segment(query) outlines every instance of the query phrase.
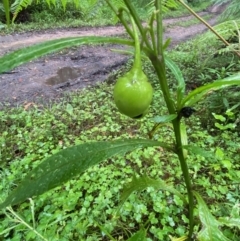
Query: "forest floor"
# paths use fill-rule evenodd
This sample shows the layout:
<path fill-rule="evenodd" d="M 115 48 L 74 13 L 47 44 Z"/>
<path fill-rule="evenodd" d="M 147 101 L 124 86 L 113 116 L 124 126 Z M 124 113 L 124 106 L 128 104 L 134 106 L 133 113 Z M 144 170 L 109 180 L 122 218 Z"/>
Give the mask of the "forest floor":
<path fill-rule="evenodd" d="M 120 68 L 125 64 L 129 57 L 112 51 L 112 49 L 123 49 L 125 46 L 113 45 L 102 45 L 98 46 L 85 46 L 70 48 L 60 52 L 51 54 L 20 66 L 10 71 L 0 75 L 0 87 L 1 89 L 0 102 L 2 106 L 9 105 L 15 105 L 46 101 L 56 100 L 62 97 L 64 93 L 78 90 L 87 86 L 92 86 L 99 82 L 107 80 L 111 72 Z M 20 48 L 36 44 L 48 40 L 70 37 L 91 36 L 120 36 L 125 34 L 125 29 L 121 26 L 107 26 L 105 27 L 92 27 L 65 29 L 59 29 L 18 34 L 0 36 L 0 56 L 11 52 Z M 194 18 L 193 16 L 184 16 L 179 18 L 170 18 L 164 20 L 164 39 L 171 38 L 171 43 L 169 47 L 171 48 L 182 42 L 189 40 L 193 38 L 207 30 L 206 26 L 201 23 L 194 24 L 186 27 L 179 26 L 179 23 L 187 22 Z M 211 25 L 216 25 L 218 17 L 223 8 L 217 9 L 212 7 L 199 13 L 202 16 L 211 14 L 211 18 L 207 21 Z"/>

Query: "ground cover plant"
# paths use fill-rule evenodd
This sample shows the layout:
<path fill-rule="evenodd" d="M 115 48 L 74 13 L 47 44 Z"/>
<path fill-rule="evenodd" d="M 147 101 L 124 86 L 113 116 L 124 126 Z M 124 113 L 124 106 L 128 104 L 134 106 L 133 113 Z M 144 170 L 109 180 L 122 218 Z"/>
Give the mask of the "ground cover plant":
<path fill-rule="evenodd" d="M 8 2 L 10 10 L 9 23 L 10 27 L 7 28 L 5 23 L 7 22 L 4 10 L 4 6 L 0 4 L 0 29 L 2 33 L 23 32 L 35 30 L 40 30 L 54 28 L 63 28 L 85 26 L 98 26 L 115 25 L 119 23 L 119 20 L 104 1 L 98 0 L 100 1 L 81 1 L 80 3 L 77 1 L 71 1 L 62 3 L 62 1 L 32 1 L 31 3 L 27 1 L 16 1 L 13 8 L 10 7 L 12 1 L 5 1 L 8 7 Z M 176 1 L 165 1 L 166 5 L 164 9 L 164 17 L 178 17 L 187 14 L 187 10 L 181 9 L 181 11 Z M 153 2 L 143 1 L 133 1 L 135 7 L 142 21 L 146 21 L 153 8 Z M 201 11 L 206 9 L 212 2 L 207 1 L 202 1 L 193 7 L 195 11 Z M 119 5 L 123 2 L 118 0 L 114 3 Z M 171 11 L 169 11 L 169 7 L 171 7 Z"/>
<path fill-rule="evenodd" d="M 135 46 L 135 57 L 134 70 L 123 77 L 130 85 L 142 83 L 137 79 L 131 80 L 137 76 L 142 77 L 140 64 L 135 65 L 140 59 L 140 46 L 156 74 L 152 84 L 156 90 L 153 97 L 153 112 L 144 118 L 146 108 L 139 107 L 141 112 L 131 115 L 134 110 L 124 104 L 124 108 L 115 101 L 121 112 L 131 117 L 143 117 L 137 122 L 118 115 L 121 124 L 114 124 L 110 118 L 115 109 L 113 101 L 107 101 L 107 105 L 100 105 L 95 101 L 91 101 L 91 95 L 86 98 L 88 112 L 83 112 L 75 106 L 79 105 L 79 97 L 64 105 L 64 112 L 58 116 L 46 116 L 48 120 L 35 125 L 29 114 L 21 111 L 23 123 L 19 122 L 15 126 L 16 115 L 10 113 L 7 119 L 2 114 L 1 119 L 5 125 L 11 125 L 10 131 L 17 133 L 17 138 L 28 137 L 27 127 L 37 128 L 31 134 L 39 146 L 32 154 L 38 153 L 47 159 L 39 164 L 39 158 L 31 165 L 34 160 L 33 156 L 28 157 L 29 164 L 22 167 L 31 171 L 16 189 L 8 195 L 5 188 L 7 198 L 1 205 L 7 218 L 4 223 L 15 221 L 21 224 L 12 227 L 18 231 L 14 237 L 17 241 L 25 233 L 21 231 L 24 225 L 30 230 L 25 239 L 30 240 L 39 237 L 46 240 L 66 240 L 78 238 L 88 240 L 139 240 L 166 240 L 173 236 L 182 237 L 177 240 L 235 240 L 239 237 L 237 229 L 239 221 L 238 216 L 239 208 L 235 191 L 239 176 L 236 151 L 238 147 L 233 144 L 240 140 L 236 134 L 223 143 L 220 137 L 214 138 L 200 128 L 199 120 L 193 115 L 196 110 L 192 107 L 210 92 L 227 86 L 240 84 L 239 74 L 198 87 L 186 94 L 184 90 L 186 86 L 180 70 L 164 53 L 168 43 L 162 43 L 162 25 L 160 0 L 155 2 L 156 11 L 154 11 L 149 25 L 149 30 L 144 28 L 130 3 L 125 1 L 126 7 L 119 9 L 114 8 L 132 40 L 112 38 L 75 38 L 53 41 L 28 48 L 28 52 L 21 50 L 2 58 L 2 72 L 53 49 L 57 49 L 81 43 L 98 42 L 114 42 Z M 226 196 L 231 208 L 219 207 L 213 210 L 218 220 L 213 217 L 202 198 L 211 203 L 211 200 L 222 199 L 221 194 Z M 53 204 L 58 205 L 59 194 L 64 192 L 68 198 L 62 196 L 63 200 L 70 200 L 62 206 L 63 211 L 53 210 L 52 193 L 48 192 L 33 200 L 32 196 L 39 195 L 56 186 L 55 193 L 58 197 Z M 8 205 L 17 205 L 29 198 L 31 213 L 26 211 L 27 202 L 18 207 L 28 213 L 24 220 Z M 175 92 L 170 91 L 166 77 L 166 64 L 177 81 Z M 67 132 L 79 128 L 80 138 L 73 143 Z M 124 137 L 145 137 L 145 139 L 131 139 L 119 140 L 118 132 L 124 133 L 123 126 L 127 127 Z M 84 137 L 81 132 L 81 125 L 89 125 L 89 120 L 94 120 L 87 131 L 90 136 Z M 99 90 L 99 98 L 106 100 L 114 91 L 104 92 L 102 86 Z M 17 146 L 12 147 L 20 157 L 25 154 L 20 141 Z M 75 186 L 73 181 L 77 174 L 85 171 L 83 180 Z M 101 118 L 92 117 L 92 112 L 98 114 L 101 109 L 100 116 L 113 124 L 98 123 Z M 132 28 L 128 26 L 124 20 L 125 13 L 132 19 Z M 101 139 L 104 131 L 107 141 L 91 143 L 87 141 Z M 188 145 L 187 138 L 188 133 L 192 144 L 196 138 L 199 145 Z M 156 19 L 157 25 L 157 35 L 154 34 L 152 22 Z M 203 150 L 207 143 L 212 149 L 214 154 Z M 33 109 L 32 115 L 41 115 L 41 109 Z M 54 131 L 54 125 L 58 126 L 62 123 L 62 133 L 58 130 Z M 75 126 L 64 125 L 65 119 L 69 119 Z M 124 182 L 126 186 L 119 198 L 119 190 Z M 34 207 L 44 207 L 44 212 L 40 214 Z M 51 145 L 45 142 L 46 138 L 57 141 Z M 94 165 L 105 159 L 109 160 L 98 167 Z M 123 182 L 112 184 L 120 176 Z M 114 192 L 107 192 L 111 182 Z M 113 208 L 120 199 L 120 205 L 117 210 Z M 135 23 L 140 33 L 141 41 L 139 41 Z M 48 130 L 44 137 L 41 133 L 43 128 Z M 130 154 L 129 151 L 137 148 L 141 149 Z M 10 167 L 17 169 L 18 161 Z M 18 180 L 22 179 L 20 170 L 18 170 Z M 81 220 L 87 212 L 89 219 Z M 109 141 L 107 137 L 113 137 L 117 141 Z M 4 229 L 2 233 L 8 235 L 9 230 Z M 16 176 L 16 171 L 14 177 L 10 175 L 7 183 Z M 135 191 L 142 191 L 136 195 L 130 195 Z M 74 210 L 79 208 L 80 211 L 77 216 Z M 68 148 L 56 153 L 56 149 Z M 101 185 L 96 189 L 98 178 Z M 39 214 L 38 221 L 37 227 L 35 217 Z M 123 101 L 128 101 L 129 97 L 124 96 Z M 217 121 L 224 119 L 215 115 Z M 219 186 L 223 179 L 226 185 Z M 135 100 L 139 96 L 133 91 Z M 95 175 L 103 170 L 102 176 Z M 146 120 L 153 117 L 153 123 Z M 84 142 L 73 147 L 67 146 Z M 221 193 L 216 196 L 215 189 Z M 37 203 L 45 201 L 44 206 Z M 102 206 L 106 209 L 103 215 Z M 209 191 L 204 195 L 205 188 Z M 62 186 L 63 181 L 69 181 Z M 218 142 L 218 149 L 214 148 Z M 206 167 L 203 173 L 202 166 Z M 3 172 L 8 171 L 3 167 Z M 215 185 L 211 184 L 214 179 Z M 59 118 L 60 123 L 55 120 Z M 146 38 L 148 33 L 150 38 Z M 113 171 L 117 168 L 118 172 Z"/>

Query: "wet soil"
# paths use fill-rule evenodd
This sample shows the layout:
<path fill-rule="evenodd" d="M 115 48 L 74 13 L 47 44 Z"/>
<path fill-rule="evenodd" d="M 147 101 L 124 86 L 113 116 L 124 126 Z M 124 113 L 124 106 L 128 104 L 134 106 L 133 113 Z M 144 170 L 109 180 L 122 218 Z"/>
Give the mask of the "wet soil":
<path fill-rule="evenodd" d="M 56 100 L 61 97 L 64 93 L 78 90 L 87 86 L 92 86 L 99 82 L 105 81 L 111 72 L 118 69 L 125 64 L 129 57 L 112 51 L 110 49 L 123 49 L 125 46 L 113 45 L 103 45 L 99 46 L 85 46 L 68 49 L 61 52 L 49 55 L 18 67 L 6 73 L 0 75 L 0 86 L 1 90 L 0 99 L 0 108 L 6 105 L 17 105 L 32 102 L 45 102 L 51 100 Z M 122 26 L 106 26 L 108 27 L 69 29 L 61 29 L 10 35 L 0 36 L 0 56 L 17 49 L 48 40 L 66 37 L 85 36 L 116 36 L 123 35 L 125 32 Z M 164 25 L 166 30 L 164 34 L 165 39 L 170 38 L 172 39 L 170 48 L 181 42 L 188 40 L 205 31 L 206 27 L 201 23 L 186 27 L 181 27 L 177 24 L 193 19 L 192 15 L 183 17 L 164 20 Z M 211 13 L 213 17 L 208 22 L 212 25 L 216 24 L 218 15 L 222 10 L 221 8 L 216 11 L 216 9 L 209 9 L 199 14 L 203 15 Z"/>

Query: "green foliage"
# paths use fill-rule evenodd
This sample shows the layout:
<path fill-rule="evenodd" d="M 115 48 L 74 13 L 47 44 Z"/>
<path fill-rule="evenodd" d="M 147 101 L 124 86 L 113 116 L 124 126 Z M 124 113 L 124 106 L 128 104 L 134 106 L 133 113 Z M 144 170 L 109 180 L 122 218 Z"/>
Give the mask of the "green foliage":
<path fill-rule="evenodd" d="M 154 94 L 152 109 L 148 116 L 133 124 L 119 115 L 112 104 L 111 85 L 110 91 L 96 90 L 92 103 L 87 94 L 84 111 L 79 106 L 80 101 L 72 96 L 63 104 L 57 113 L 60 117 L 60 121 L 50 118 L 47 126 L 42 112 L 38 121 L 42 123 L 39 138 L 33 138 L 36 126 L 28 113 L 23 115 L 22 125 L 18 124 L 15 111 L 9 119 L 5 109 L 1 114 L 2 130 L 1 146 L 7 146 L 7 142 L 18 148 L 12 161 L 4 162 L 0 174 L 3 181 L 0 186 L 6 200 L 0 207 L 6 209 L 2 211 L 5 216 L 0 235 L 11 240 L 32 240 L 39 237 L 46 241 L 48 236 L 53 240 L 102 240 L 107 238 L 121 240 L 137 240 L 141 239 L 156 240 L 186 240 L 191 240 L 194 234 L 201 241 L 239 239 L 238 221 L 234 208 L 234 217 L 229 223 L 226 219 L 233 211 L 225 206 L 235 207 L 238 197 L 235 186 L 240 175 L 239 168 L 239 133 L 228 133 L 225 128 L 228 124 L 225 117 L 219 114 L 214 115 L 216 120 L 223 123 L 215 126 L 221 130 L 221 136 L 210 135 L 208 131 L 201 128 L 199 118 L 194 114 L 190 121 L 184 121 L 183 117 L 191 117 L 183 113 L 184 109 L 196 104 L 210 93 L 228 86 L 240 84 L 240 73 L 222 78 L 189 91 L 179 68 L 168 57 L 165 64 L 165 44 L 163 44 L 162 18 L 160 5 L 160 0 L 155 0 L 155 6 L 161 12 L 156 12 L 151 15 L 151 22 L 156 21 L 157 35 L 154 35 L 153 23 L 146 27 L 142 25 L 135 9 L 131 2 L 124 0 L 126 5 L 125 14 L 135 21 L 141 35 L 141 48 L 156 75 L 150 73 L 154 82 L 159 81 L 159 85 Z M 82 44 L 109 42 L 115 42 L 131 46 L 135 44 L 138 60 L 140 62 L 138 41 L 122 15 L 118 16 L 133 41 L 125 39 L 92 37 L 64 39 L 48 42 L 11 53 L 1 58 L 3 69 L 5 71 L 51 51 Z M 31 149 L 19 158 L 19 146 L 25 146 L 22 141 L 28 138 L 27 146 L 31 143 L 35 148 L 34 156 L 28 155 Z M 171 84 L 177 91 L 169 90 L 169 81 L 165 69 L 167 65 L 170 71 L 169 77 L 174 76 L 176 81 Z M 240 104 L 236 104 L 225 113 L 232 120 L 236 119 L 234 111 Z M 197 210 L 203 228 L 198 232 L 199 224 L 194 211 Z M 30 208 L 26 201 L 29 197 L 41 194 L 36 200 L 30 199 Z M 16 205 L 20 215 L 7 205 Z M 8 131 L 19 134 L 13 140 Z M 34 108 L 34 115 L 39 114 L 41 108 Z M 218 228 L 222 225 L 226 226 L 225 233 Z M 25 112 L 29 108 L 27 104 L 20 112 Z M 89 143 L 93 137 L 100 142 Z M 90 138 L 83 135 L 83 129 L 89 134 Z M 55 112 L 50 111 L 47 116 L 55 116 Z M 222 223 L 218 222 L 214 217 L 222 218 Z M 57 125 L 57 134 L 51 133 Z M 118 202 L 122 205 L 120 209 L 116 209 Z M 206 146 L 212 152 L 204 152 Z M 130 152 L 140 147 L 149 147 Z M 194 189 L 204 194 L 203 198 Z M 143 140 L 147 136 L 154 140 Z M 198 204 L 196 209 L 194 194 Z M 171 238 L 172 234 L 181 238 Z M 115 7 L 108 5 L 117 13 Z M 138 65 L 139 71 L 142 71 L 142 66 Z M 208 208 L 203 199 L 210 204 Z M 38 152 L 42 147 L 47 150 Z M 6 160 L 7 152 L 2 155 Z M 222 200 L 227 200 L 226 204 L 222 204 Z M 230 71 L 223 68 L 223 73 Z M 75 177 L 80 172 L 82 177 Z M 161 117 L 149 119 L 156 115 Z M 122 198 L 119 191 L 123 189 Z M 236 235 L 229 234 L 234 230 Z M 108 159 L 103 163 L 99 163 L 104 159 Z M 198 146 L 190 145 L 197 142 Z M 151 38 L 146 35 L 149 31 Z M 13 192 L 14 185 L 18 186 Z M 88 126 L 92 120 L 94 124 Z M 84 129 L 81 125 L 89 127 Z M 18 180 L 23 180 L 21 185 Z M 193 59 L 197 59 L 197 53 Z M 56 135 L 58 139 L 51 137 Z M 44 162 L 39 161 L 44 158 Z"/>
<path fill-rule="evenodd" d="M 148 188 L 147 193 L 135 194 L 129 200 L 131 205 L 127 204 L 118 220 L 115 216 L 117 205 L 120 200 L 119 194 L 123 184 L 131 181 L 131 175 L 135 172 L 144 171 L 145 166 L 149 168 L 148 172 L 154 178 L 158 177 L 158 170 L 163 170 L 163 176 L 168 174 L 171 169 L 164 169 L 159 159 L 162 154 L 157 150 L 152 148 L 130 153 L 122 158 L 112 158 L 107 163 L 91 168 L 80 177 L 73 179 L 61 187 L 42 195 L 40 199 L 34 198 L 36 229 L 46 237 L 52 237 L 51 240 L 63 240 L 69 236 L 84 240 L 102 240 L 101 231 L 96 227 L 97 223 L 102 226 L 116 238 L 122 235 L 124 229 L 129 236 L 137 230 L 139 225 L 147 220 L 149 213 L 152 231 L 147 236 L 166 237 L 168 232 L 175 233 L 173 228 L 167 228 L 169 215 L 173 216 L 179 212 L 178 206 L 164 211 L 164 206 L 167 205 L 164 193 Z M 35 106 L 25 111 L 21 108 L 17 109 L 6 109 L 2 117 L 1 128 L 9 130 L 4 142 L 7 149 L 5 153 L 14 155 L 10 158 L 8 169 L 1 173 L 1 178 L 6 177 L 2 187 L 6 190 L 20 180 L 23 173 L 31 171 L 32 165 L 37 166 L 41 159 L 69 146 L 82 143 L 91 140 L 104 140 L 123 137 L 127 138 L 132 135 L 136 137 L 143 137 L 147 135 L 139 132 L 147 133 L 149 123 L 144 122 L 147 117 L 140 121 L 130 121 L 118 113 L 114 107 L 112 97 L 112 87 L 105 84 L 67 97 L 60 103 L 45 108 Z M 27 201 L 17 208 L 18 212 L 28 223 L 32 223 L 31 211 Z M 12 233 L 7 229 L 5 234 L 9 239 L 13 234 L 16 240 L 21 240 L 28 232 L 20 227 Z M 2 228 L 11 227 L 16 224 L 13 219 L 4 218 L 4 224 Z M 69 103 L 72 107 L 73 116 L 68 113 Z M 157 207 L 159 200 L 163 203 L 161 207 Z M 157 110 L 161 104 L 155 101 Z M 171 196 L 166 193 L 167 200 L 171 200 Z M 159 98 L 160 93 L 155 93 L 155 98 Z M 129 225 L 127 228 L 124 220 L 128 220 Z M 160 211 L 156 214 L 152 207 Z M 18 148 L 15 153 L 10 150 Z M 164 226 L 165 232 L 160 232 Z M 169 136 L 167 130 L 165 136 Z M 175 165 L 177 169 L 177 159 Z M 152 116 L 153 112 L 148 114 Z M 158 139 L 164 140 L 164 137 Z"/>
<path fill-rule="evenodd" d="M 162 190 L 167 191 L 174 194 L 180 198 L 184 202 L 186 202 L 185 198 L 175 189 L 170 185 L 160 180 L 154 180 L 146 176 L 142 176 L 137 178 L 135 177 L 133 177 L 132 181 L 125 186 L 122 193 L 121 198 L 121 204 L 123 204 L 131 194 L 135 191 L 141 191 L 149 187 L 153 187 L 153 188 Z"/>
<path fill-rule="evenodd" d="M 240 43 L 240 31 L 239 33 L 240 25 L 240 20 L 228 20 L 214 26 L 214 30 L 219 34 L 226 39 L 229 44 L 229 46 L 224 46 L 224 45 L 218 48 L 218 54 L 230 53 L 234 53 L 234 51 L 239 51 L 240 53 L 239 41 Z M 220 42 L 212 32 L 208 31 L 206 34 L 201 37 L 201 41 L 205 41 L 203 42 L 209 41 L 213 41 L 213 43 Z"/>
<path fill-rule="evenodd" d="M 170 10 L 177 9 L 179 5 L 178 4 L 176 0 L 163 0 L 162 2 L 161 0 L 162 8 L 163 13 L 169 12 Z M 155 10 L 154 1 L 150 1 L 150 2 L 146 4 L 147 9 L 148 17 L 151 16 L 152 12 Z"/>
<path fill-rule="evenodd" d="M 33 28 L 34 26 L 38 28 L 44 28 L 44 25 L 48 24 L 48 28 L 52 26 L 56 27 L 56 22 L 62 26 L 73 26 L 73 27 L 81 25 L 100 25 L 116 23 L 119 21 L 108 6 L 107 6 L 105 1 L 101 0 L 82 1 L 50 0 L 41 0 L 37 1 L 27 0 L 16 0 L 11 4 L 12 22 L 22 23 L 20 22 L 28 23 L 28 28 Z M 142 20 L 146 20 L 149 16 L 154 8 L 152 3 L 142 0 L 144 1 L 133 1 L 133 3 Z M 163 1 L 163 6 L 164 14 L 175 14 L 178 5 L 175 0 Z M 112 4 L 117 8 L 125 6 L 124 2 L 121 0 L 111 0 Z M 18 25 L 20 26 L 11 26 L 11 28 L 24 28 L 25 26 Z M 3 7 L 0 3 L 0 11 L 5 12 Z M 4 15 L 3 17 L 0 12 L 0 20 L 4 21 Z M 180 15 L 184 14 L 181 10 L 176 14 Z"/>
<path fill-rule="evenodd" d="M 198 102 L 203 97 L 209 94 L 209 92 L 215 91 L 218 90 L 222 88 L 224 88 L 224 86 L 239 85 L 240 83 L 240 74 L 238 73 L 234 76 L 230 77 L 217 81 L 213 82 L 213 83 L 202 86 L 194 90 L 187 95 L 182 101 L 182 105 L 186 104 L 187 106 L 191 106 Z"/>
<path fill-rule="evenodd" d="M 176 81 L 177 81 L 177 104 L 177 108 L 180 109 L 180 105 L 182 101 L 183 97 L 185 93 L 186 88 L 186 84 L 184 78 L 180 69 L 179 68 L 171 59 L 167 58 L 166 59 L 166 64 L 167 66 L 171 71 L 174 76 Z"/>
<path fill-rule="evenodd" d="M 25 8 L 26 8 L 30 5 L 31 5 L 33 1 L 31 0 L 16 0 L 12 3 L 11 8 L 11 12 L 13 13 L 13 17 L 12 21 L 14 22 L 15 19 L 20 11 L 21 11 Z"/>
<path fill-rule="evenodd" d="M 218 115 L 214 113 L 212 113 L 214 117 L 217 121 L 216 123 L 215 121 L 215 125 L 218 129 L 223 130 L 233 130 L 235 129 L 237 124 L 239 121 L 238 116 L 234 115 L 237 113 L 232 112 L 240 105 L 238 104 L 237 104 L 230 109 L 228 109 L 225 113 L 226 117 L 225 117 L 222 115 Z"/>
<path fill-rule="evenodd" d="M 180 68 L 186 80 L 186 90 L 193 90 L 203 84 L 211 83 L 213 80 L 218 79 L 226 78 L 239 71 L 240 67 L 240 62 L 237 56 L 231 52 L 228 51 L 222 52 L 222 45 L 219 40 L 218 41 L 212 33 L 208 32 L 193 40 L 183 44 L 178 45 L 173 51 L 169 51 L 168 56 L 176 62 Z M 198 107 L 201 118 L 202 126 L 210 131 L 214 124 L 214 119 L 211 113 L 215 113 L 223 116 L 227 110 L 239 103 L 239 87 L 237 86 L 233 88 L 225 89 L 207 94 L 205 99 L 201 101 L 201 105 Z M 234 24 L 229 24 L 233 28 L 226 29 L 225 36 L 223 31 L 219 33 L 228 38 L 228 33 L 235 29 Z M 169 73 L 169 77 L 173 82 L 172 87 L 175 87 L 174 82 L 173 75 Z M 233 113 L 238 113 L 240 112 L 239 106 L 237 106 Z M 239 116 L 235 114 L 235 120 L 230 120 L 234 122 L 238 120 Z M 239 129 L 239 123 L 237 123 L 236 131 Z M 217 27 L 215 28 L 218 32 L 221 29 Z"/>
<path fill-rule="evenodd" d="M 140 230 L 132 236 L 132 237 L 127 240 L 128 241 L 146 241 L 146 232 L 143 228 L 142 230 Z"/>
<path fill-rule="evenodd" d="M 239 1 L 237 0 L 230 0 L 232 1 L 224 0 L 212 0 L 213 3 L 217 4 L 221 4 L 228 3 L 228 4 L 225 10 L 222 14 L 221 16 L 222 20 L 236 19 L 240 17 L 240 8 Z"/>
<path fill-rule="evenodd" d="M 32 217 L 31 206 L 30 202 L 25 202 L 14 209 L 26 222 L 32 225 L 34 219 L 36 224 L 35 229 L 46 238 L 51 236 L 51 240 L 67 240 L 71 239 L 88 240 L 102 240 L 107 232 L 116 239 L 121 236 L 128 238 L 144 223 L 149 227 L 147 234 L 148 240 L 169 240 L 169 234 L 180 237 L 186 234 L 187 217 L 182 212 L 183 201 L 177 196 L 149 187 L 144 191 L 132 193 L 129 198 L 123 205 L 122 211 L 116 216 L 123 186 L 132 183 L 131 175 L 146 174 L 156 181 L 159 177 L 172 185 L 183 193 L 183 186 L 179 185 L 182 178 L 176 156 L 165 151 L 151 148 L 129 153 L 123 157 L 113 158 L 105 163 L 91 168 L 80 177 L 73 179 L 65 184 L 34 199 L 34 218 Z M 6 108 L 0 112 L 1 120 L 0 126 L 2 135 L 0 145 L 5 147 L 1 151 L 4 169 L 1 172 L 1 191 L 3 199 L 27 173 L 37 166 L 40 160 L 69 146 L 95 140 L 106 140 L 131 137 L 140 138 L 146 137 L 148 130 L 155 124 L 151 120 L 153 116 L 166 114 L 166 107 L 158 100 L 163 98 L 161 92 L 156 88 L 152 107 L 149 114 L 140 121 L 130 121 L 119 114 L 113 104 L 112 93 L 114 87 L 104 84 L 65 97 L 60 103 L 54 103 L 47 107 L 33 106 L 25 110 L 21 107 L 13 109 Z M 196 114 L 190 121 L 188 131 L 190 142 L 203 148 L 215 150 L 216 144 L 219 148 L 214 158 L 203 157 L 197 153 L 189 159 L 191 174 L 199 192 L 206 193 L 205 198 L 206 202 L 211 204 L 211 211 L 218 217 L 230 217 L 232 210 L 238 199 L 237 187 L 231 182 L 237 182 L 240 176 L 239 167 L 239 138 L 236 133 L 224 132 L 219 136 L 214 137 L 201 128 L 200 115 Z M 18 240 L 36 238 L 32 232 L 25 229 L 23 225 L 16 222 L 16 218 L 7 210 L 8 216 L 2 216 L 0 221 L 2 225 L 0 232 L 5 238 Z M 154 134 L 154 139 L 171 143 L 172 139 L 169 126 L 163 126 L 160 131 Z M 239 234 L 237 229 L 224 228 L 225 235 L 233 240 L 238 241 Z M 147 61 L 144 68 L 156 86 L 156 78 Z"/>
<path fill-rule="evenodd" d="M 79 1 L 74 0 L 70 2 L 73 3 L 75 5 L 76 9 L 79 9 L 84 15 L 88 15 L 90 11 L 92 11 L 95 6 L 97 2 L 97 0 L 83 1 L 79 2 Z M 13 14 L 13 20 L 11 21 L 14 21 L 19 13 L 20 12 L 24 9 L 33 4 L 35 3 L 31 0 L 16 0 L 11 6 L 11 10 Z M 43 5 L 45 1 L 47 3 L 50 8 L 52 4 L 55 8 L 60 2 L 62 6 L 64 11 L 66 11 L 67 3 L 69 3 L 65 0 L 57 1 L 59 0 L 47 0 L 42 2 Z"/>
<path fill-rule="evenodd" d="M 196 192 L 194 192 L 195 195 L 199 206 L 198 207 L 199 216 L 202 224 L 202 229 L 199 233 L 198 236 L 198 240 L 201 241 L 209 241 L 207 240 L 218 241 L 220 240 L 225 241 L 230 241 L 230 239 L 226 238 L 223 234 L 218 228 L 219 224 L 215 218 L 212 215 L 206 204 L 203 200 L 201 196 Z"/>
<path fill-rule="evenodd" d="M 161 146 L 161 143 L 149 140 L 133 140 L 120 140 L 113 142 L 104 142 L 88 143 L 75 146 L 68 148 L 57 153 L 48 158 L 31 171 L 30 175 L 27 176 L 14 192 L 8 196 L 4 203 L 0 204 L 0 209 L 6 208 L 8 206 L 18 204 L 33 196 L 37 196 L 49 190 L 62 184 L 76 176 L 77 174 L 81 174 L 90 167 L 115 155 L 120 155 L 138 148 L 142 148 L 152 146 Z"/>

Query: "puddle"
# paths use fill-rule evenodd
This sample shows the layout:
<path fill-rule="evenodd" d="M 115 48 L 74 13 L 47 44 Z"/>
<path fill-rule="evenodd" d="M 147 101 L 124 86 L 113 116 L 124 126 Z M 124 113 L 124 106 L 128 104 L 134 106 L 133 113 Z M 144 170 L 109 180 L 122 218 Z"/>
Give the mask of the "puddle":
<path fill-rule="evenodd" d="M 80 76 L 80 70 L 76 68 L 67 67 L 63 67 L 57 71 L 57 75 L 49 78 L 50 79 L 47 79 L 45 83 L 48 85 L 52 85 L 50 86 L 57 85 L 63 83 L 68 82 L 77 78 Z"/>

